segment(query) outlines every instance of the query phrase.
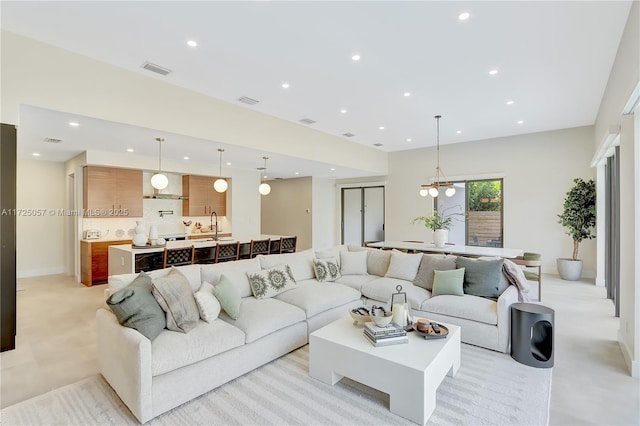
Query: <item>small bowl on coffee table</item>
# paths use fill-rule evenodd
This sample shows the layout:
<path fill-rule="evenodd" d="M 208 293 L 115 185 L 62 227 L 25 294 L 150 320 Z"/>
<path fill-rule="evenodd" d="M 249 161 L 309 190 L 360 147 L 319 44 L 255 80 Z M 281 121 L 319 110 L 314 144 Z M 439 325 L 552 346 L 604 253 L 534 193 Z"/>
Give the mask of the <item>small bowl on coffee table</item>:
<path fill-rule="evenodd" d="M 371 310 L 371 319 L 375 324 L 376 326 L 383 327 L 387 326 L 391 322 L 392 318 L 392 313 L 387 311 L 382 307 L 373 306 Z"/>
<path fill-rule="evenodd" d="M 362 325 L 367 322 L 371 321 L 370 313 L 370 307 L 364 306 L 363 307 L 352 309 L 348 312 L 354 321 L 354 325 Z"/>

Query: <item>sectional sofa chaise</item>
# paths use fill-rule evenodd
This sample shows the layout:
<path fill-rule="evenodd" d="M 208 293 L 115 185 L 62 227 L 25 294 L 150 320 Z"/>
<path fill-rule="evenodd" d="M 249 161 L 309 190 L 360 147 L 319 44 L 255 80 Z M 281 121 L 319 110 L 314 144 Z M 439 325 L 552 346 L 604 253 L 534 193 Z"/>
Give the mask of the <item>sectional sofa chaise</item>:
<path fill-rule="evenodd" d="M 331 249 L 316 252 L 309 250 L 288 254 L 260 256 L 253 259 L 207 265 L 189 265 L 176 268 L 188 281 L 194 294 L 209 283 L 215 288 L 222 280 L 231 283 L 240 300 L 235 320 L 223 309 L 218 318 L 207 322 L 200 320 L 186 333 L 164 329 L 152 341 L 134 328 L 122 326 L 108 305 L 97 310 L 96 316 L 98 361 L 101 373 L 139 421 L 145 422 L 254 369 L 306 344 L 311 332 L 345 315 L 353 308 L 367 304 L 388 303 L 398 284 L 402 285 L 413 315 L 462 326 L 462 341 L 505 353 L 509 344 L 509 306 L 518 301 L 518 289 L 507 284 L 497 299 L 468 295 L 433 295 L 424 281 L 434 280 L 434 270 L 455 268 L 456 258 L 439 255 L 416 255 L 356 247 L 339 246 Z M 291 280 L 286 290 L 270 296 L 264 293 L 257 297 L 255 280 L 249 281 L 248 276 L 283 268 Z M 137 274 L 109 276 L 107 295 L 115 295 L 136 279 Z M 150 280 L 158 280 L 168 276 L 173 268 L 149 272 Z"/>

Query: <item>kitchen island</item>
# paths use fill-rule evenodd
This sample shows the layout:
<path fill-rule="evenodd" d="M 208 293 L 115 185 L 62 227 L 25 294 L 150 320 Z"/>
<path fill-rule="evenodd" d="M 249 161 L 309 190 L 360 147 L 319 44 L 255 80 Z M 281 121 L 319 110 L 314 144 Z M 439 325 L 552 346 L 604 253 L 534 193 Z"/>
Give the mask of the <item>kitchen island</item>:
<path fill-rule="evenodd" d="M 221 237 L 217 242 L 212 238 L 184 240 L 170 241 L 166 241 L 166 246 L 148 247 L 139 247 L 129 244 L 113 245 L 109 246 L 108 263 L 108 275 L 135 273 L 142 271 L 148 271 L 163 268 L 164 248 L 177 248 L 193 246 L 197 250 L 205 251 L 209 248 L 214 254 L 217 243 L 225 243 L 240 242 L 242 254 L 244 246 L 248 248 L 252 240 L 262 240 L 267 239 L 274 240 L 278 240 L 284 236 L 276 235 L 255 235 L 244 237 L 240 236 L 236 237 Z"/>

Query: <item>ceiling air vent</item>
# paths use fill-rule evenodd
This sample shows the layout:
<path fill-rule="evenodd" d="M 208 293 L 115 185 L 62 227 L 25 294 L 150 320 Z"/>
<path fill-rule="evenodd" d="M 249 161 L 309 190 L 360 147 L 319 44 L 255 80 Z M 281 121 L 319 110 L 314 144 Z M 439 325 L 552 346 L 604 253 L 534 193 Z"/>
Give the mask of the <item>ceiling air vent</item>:
<path fill-rule="evenodd" d="M 248 97 L 247 96 L 243 96 L 237 99 L 240 102 L 250 105 L 254 105 L 258 103 L 259 103 L 259 101 Z"/>
<path fill-rule="evenodd" d="M 343 133 L 342 136 L 346 137 L 350 137 L 348 138 L 355 136 L 355 134 L 348 132 L 347 133 Z"/>
<path fill-rule="evenodd" d="M 171 70 L 149 62 L 145 62 L 141 67 L 152 72 L 165 76 L 172 72 Z"/>
<path fill-rule="evenodd" d="M 299 120 L 299 122 L 303 123 L 308 125 L 316 123 L 317 122 L 313 120 L 308 118 L 304 118 Z"/>
<path fill-rule="evenodd" d="M 384 145 L 381 143 L 374 143 L 373 146 L 380 147 Z"/>
<path fill-rule="evenodd" d="M 49 143 L 61 143 L 62 141 L 62 139 L 46 137 L 44 138 L 44 142 Z"/>

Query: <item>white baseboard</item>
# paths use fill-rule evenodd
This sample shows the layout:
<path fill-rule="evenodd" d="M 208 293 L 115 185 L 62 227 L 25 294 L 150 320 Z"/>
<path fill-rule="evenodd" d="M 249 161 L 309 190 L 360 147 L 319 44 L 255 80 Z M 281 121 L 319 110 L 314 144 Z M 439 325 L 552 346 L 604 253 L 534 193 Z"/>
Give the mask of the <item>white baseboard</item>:
<path fill-rule="evenodd" d="M 633 355 L 627 345 L 624 341 L 621 334 L 620 329 L 618 332 L 618 343 L 621 349 L 625 363 L 630 373 L 633 378 L 640 378 L 640 362 L 634 360 Z"/>
<path fill-rule="evenodd" d="M 16 278 L 25 278 L 39 276 L 47 275 L 60 274 L 66 273 L 66 268 L 63 266 L 54 267 L 37 269 L 24 270 L 20 270 L 16 272 Z"/>

